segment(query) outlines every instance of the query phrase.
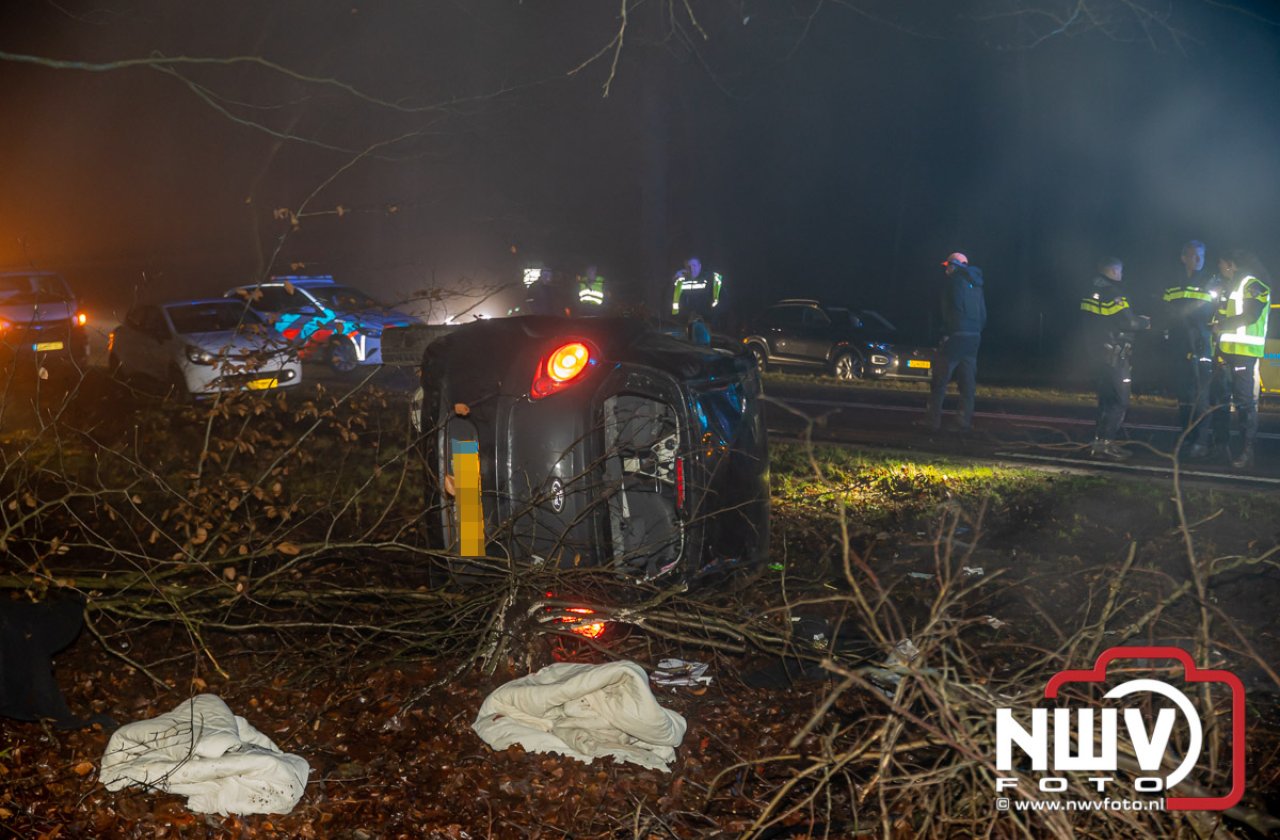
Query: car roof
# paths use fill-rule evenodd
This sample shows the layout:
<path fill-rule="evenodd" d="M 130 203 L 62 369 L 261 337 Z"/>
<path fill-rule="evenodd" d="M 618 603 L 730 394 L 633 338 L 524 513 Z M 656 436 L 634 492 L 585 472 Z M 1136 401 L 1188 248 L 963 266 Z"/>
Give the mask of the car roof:
<path fill-rule="evenodd" d="M 335 281 L 332 275 L 274 275 L 269 278 L 270 283 L 275 283 L 282 284 L 286 282 L 296 286 L 334 285 Z"/>
<path fill-rule="evenodd" d="M 242 289 L 251 289 L 261 287 L 280 287 L 287 283 L 292 286 L 301 288 L 338 285 L 331 275 L 314 275 L 310 276 L 294 275 L 273 275 L 264 281 L 241 284 L 233 287 L 231 291 Z"/>
<path fill-rule="evenodd" d="M 179 300 L 163 301 L 149 305 L 154 305 L 166 308 L 177 306 L 202 305 L 208 305 L 213 304 L 224 305 L 229 302 L 243 305 L 243 301 L 239 301 L 226 297 L 219 297 L 215 298 L 204 298 L 184 300 Z"/>

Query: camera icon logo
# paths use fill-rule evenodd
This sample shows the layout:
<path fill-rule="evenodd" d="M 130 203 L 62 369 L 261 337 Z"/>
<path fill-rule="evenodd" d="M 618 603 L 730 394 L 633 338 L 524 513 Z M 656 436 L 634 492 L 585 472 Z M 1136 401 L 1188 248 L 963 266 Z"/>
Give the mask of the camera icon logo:
<path fill-rule="evenodd" d="M 1131 669 L 1153 668 L 1152 661 L 1173 660 L 1182 665 L 1183 681 L 1188 687 L 1206 683 L 1223 684 L 1231 696 L 1231 790 L 1216 796 L 1178 796 L 1175 788 L 1191 774 L 1204 751 L 1205 727 L 1198 710 L 1180 687 L 1160 679 L 1145 678 L 1131 679 L 1108 689 L 1102 699 L 1116 701 L 1150 695 L 1165 700 L 1149 726 L 1139 706 L 1034 708 L 1029 732 L 1013 715 L 1013 709 L 997 709 L 997 770 L 1011 772 L 1015 747 L 1026 755 L 1034 772 L 1059 774 L 1040 778 L 1040 791 L 1066 791 L 1068 782 L 1060 773 L 1083 770 L 1095 774 L 1087 778 L 1102 793 L 1106 785 L 1117 783 L 1114 777 L 1096 775 L 1121 770 L 1117 744 L 1123 729 L 1142 775 L 1134 779 L 1133 791 L 1139 794 L 1163 794 L 1166 810 L 1226 810 L 1241 801 L 1245 788 L 1245 691 L 1242 681 L 1230 671 L 1198 668 L 1188 652 L 1174 647 L 1114 647 L 1101 653 L 1091 669 L 1059 671 L 1047 683 L 1043 697 L 1056 700 L 1064 686 L 1075 684 L 1106 684 L 1108 667 L 1128 662 Z M 1184 754 L 1172 772 L 1163 772 L 1174 729 L 1180 721 L 1186 734 Z M 996 779 L 997 793 L 1018 786 L 1015 778 Z"/>

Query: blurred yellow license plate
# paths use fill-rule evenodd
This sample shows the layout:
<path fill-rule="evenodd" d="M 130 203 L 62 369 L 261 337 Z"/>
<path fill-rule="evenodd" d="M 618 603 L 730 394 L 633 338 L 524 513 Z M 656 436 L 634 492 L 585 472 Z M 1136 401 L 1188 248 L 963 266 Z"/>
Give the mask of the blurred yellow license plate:
<path fill-rule="evenodd" d="M 262 378 L 251 380 L 247 383 L 247 388 L 251 390 L 262 390 L 274 388 L 278 386 L 278 379 L 273 377 L 271 378 Z"/>
<path fill-rule="evenodd" d="M 910 359 L 907 363 L 908 368 L 930 369 L 932 363 L 928 360 Z"/>
<path fill-rule="evenodd" d="M 37 352 L 54 351 L 64 349 L 64 343 L 60 341 L 52 341 L 48 342 L 44 342 L 33 344 L 33 350 Z"/>

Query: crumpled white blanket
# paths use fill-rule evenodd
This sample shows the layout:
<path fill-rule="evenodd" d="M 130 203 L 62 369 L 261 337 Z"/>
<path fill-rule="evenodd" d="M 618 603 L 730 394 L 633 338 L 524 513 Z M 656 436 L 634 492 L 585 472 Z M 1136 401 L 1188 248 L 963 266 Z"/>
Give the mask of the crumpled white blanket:
<path fill-rule="evenodd" d="M 598 665 L 559 662 L 499 687 L 484 700 L 472 728 L 492 749 L 503 750 L 517 743 L 530 752 L 564 754 L 589 764 L 597 757 L 611 756 L 618 762 L 629 762 L 667 772 L 687 729 L 686 721 L 679 713 L 661 707 L 653 697 L 644 668 L 633 662 L 624 661 Z"/>
<path fill-rule="evenodd" d="M 102 760 L 100 779 L 111 792 L 134 784 L 188 797 L 187 806 L 193 812 L 223 814 L 289 813 L 303 794 L 310 770 L 305 758 L 286 753 L 213 694 L 201 694 L 179 705 L 171 712 L 123 726 L 111 736 Z"/>

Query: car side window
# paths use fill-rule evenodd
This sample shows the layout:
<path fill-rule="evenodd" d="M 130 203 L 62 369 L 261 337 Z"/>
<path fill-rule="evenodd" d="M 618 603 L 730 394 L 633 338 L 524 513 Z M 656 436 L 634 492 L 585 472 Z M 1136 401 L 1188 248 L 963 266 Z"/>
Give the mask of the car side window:
<path fill-rule="evenodd" d="M 765 319 L 768 326 L 786 329 L 798 328 L 804 325 L 804 308 L 796 306 L 781 306 L 772 308 Z"/>
<path fill-rule="evenodd" d="M 293 310 L 297 310 L 309 304 L 308 298 L 296 291 L 291 294 L 284 288 L 280 286 L 266 286 L 258 288 L 262 295 L 258 300 L 253 302 L 253 308 L 266 312 L 277 313 Z"/>
<path fill-rule="evenodd" d="M 830 318 L 823 312 L 820 309 L 809 307 L 804 309 L 804 327 L 828 327 L 831 323 Z"/>

